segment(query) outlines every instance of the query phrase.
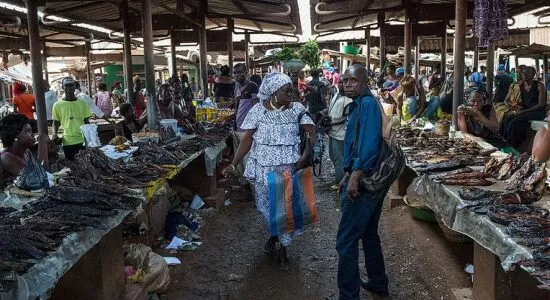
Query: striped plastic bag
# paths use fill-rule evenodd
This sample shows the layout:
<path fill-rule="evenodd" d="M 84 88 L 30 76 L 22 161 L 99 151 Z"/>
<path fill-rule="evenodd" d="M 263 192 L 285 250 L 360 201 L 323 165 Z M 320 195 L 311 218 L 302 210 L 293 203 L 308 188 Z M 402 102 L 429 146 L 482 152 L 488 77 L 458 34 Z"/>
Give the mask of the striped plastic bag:
<path fill-rule="evenodd" d="M 312 168 L 307 168 L 298 171 L 292 175 L 290 171 L 286 171 L 282 173 L 273 171 L 267 174 L 269 210 L 269 228 L 272 236 L 276 236 L 284 233 L 288 233 L 302 229 L 306 225 L 318 222 L 319 220 L 316 206 L 316 202 L 313 185 L 313 172 Z"/>

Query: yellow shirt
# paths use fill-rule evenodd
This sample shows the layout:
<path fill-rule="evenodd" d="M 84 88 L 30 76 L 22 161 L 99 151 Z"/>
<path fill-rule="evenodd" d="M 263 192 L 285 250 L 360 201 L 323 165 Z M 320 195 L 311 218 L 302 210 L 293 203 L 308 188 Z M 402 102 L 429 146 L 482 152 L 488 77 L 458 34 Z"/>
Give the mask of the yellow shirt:
<path fill-rule="evenodd" d="M 66 146 L 80 144 L 84 144 L 84 138 L 79 127 L 85 124 L 83 119 L 90 118 L 92 114 L 86 102 L 82 100 L 78 99 L 74 101 L 67 101 L 62 99 L 56 102 L 55 103 L 52 110 L 52 119 L 60 122 L 60 125 L 63 130 L 63 145 Z"/>

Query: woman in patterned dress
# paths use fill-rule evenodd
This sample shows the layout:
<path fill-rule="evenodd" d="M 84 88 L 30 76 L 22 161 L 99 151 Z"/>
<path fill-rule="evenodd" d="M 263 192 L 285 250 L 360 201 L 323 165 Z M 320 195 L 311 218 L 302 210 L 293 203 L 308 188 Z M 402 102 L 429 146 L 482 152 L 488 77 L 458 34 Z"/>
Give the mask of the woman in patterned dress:
<path fill-rule="evenodd" d="M 297 170 L 306 166 L 306 154 L 300 154 L 300 129 L 308 132 L 310 136 L 315 137 L 314 123 L 308 115 L 302 114 L 305 110 L 304 106 L 298 102 L 293 102 L 294 94 L 291 79 L 286 75 L 274 72 L 266 76 L 259 89 L 258 97 L 261 101 L 250 110 L 241 126 L 246 132 L 230 166 L 222 171 L 225 176 L 235 172 L 236 167 L 242 158 L 250 151 L 249 157 L 244 175 L 253 185 L 255 189 L 256 206 L 262 215 L 269 220 L 269 202 L 267 196 L 267 187 L 266 174 L 272 171 L 283 172 L 287 170 Z M 291 243 L 291 234 L 283 234 L 278 236 L 271 236 L 265 244 L 264 250 L 265 254 L 277 254 L 278 259 L 281 269 L 286 271 L 290 269 L 286 248 Z M 278 250 L 276 246 L 278 242 L 280 246 Z M 314 137 L 310 142 L 315 143 Z"/>

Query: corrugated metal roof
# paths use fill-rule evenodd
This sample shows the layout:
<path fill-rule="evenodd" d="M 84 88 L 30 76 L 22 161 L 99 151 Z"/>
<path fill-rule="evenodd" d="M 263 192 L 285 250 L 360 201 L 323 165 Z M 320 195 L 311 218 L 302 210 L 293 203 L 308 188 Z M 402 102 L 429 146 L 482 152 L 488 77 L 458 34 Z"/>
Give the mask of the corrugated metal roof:
<path fill-rule="evenodd" d="M 226 26 L 226 18 L 217 18 L 216 15 L 235 16 L 235 27 L 250 30 L 280 31 L 298 34 L 302 32 L 297 0 L 264 0 L 260 1 L 246 0 L 208 0 L 208 15 L 207 22 L 209 26 Z M 45 2 L 44 12 L 73 20 L 80 20 L 84 23 L 101 26 L 114 31 L 122 31 L 118 5 L 114 2 L 89 1 L 88 5 L 82 1 L 67 1 L 61 2 Z M 152 13 L 156 15 L 169 13 L 165 8 L 176 10 L 176 0 L 153 0 L 152 5 Z M 184 12 L 193 18 L 194 9 L 200 5 L 199 0 L 185 1 Z M 142 11 L 140 2 L 129 1 L 129 9 L 136 12 Z M 276 16 L 275 12 L 282 12 L 286 10 L 282 5 L 289 4 L 291 10 L 289 16 Z M 256 16 L 251 22 L 245 15 Z M 15 4 L 21 0 L 10 0 Z M 294 31 L 290 23 L 297 27 Z"/>
<path fill-rule="evenodd" d="M 312 33 L 318 32 L 340 30 L 350 30 L 363 27 L 367 25 L 377 23 L 377 14 L 384 11 L 386 21 L 394 19 L 403 20 L 403 2 L 408 2 L 413 6 L 424 5 L 453 4 L 456 0 L 420 0 L 416 1 L 386 0 L 374 0 L 370 1 L 360 0 L 310 0 Z M 511 16 L 526 12 L 538 7 L 548 4 L 548 0 L 508 0 L 509 11 Z M 437 6 L 433 6 L 428 8 L 437 10 Z M 429 15 L 429 12 L 422 11 L 422 13 Z M 473 17 L 470 14 L 469 18 Z"/>

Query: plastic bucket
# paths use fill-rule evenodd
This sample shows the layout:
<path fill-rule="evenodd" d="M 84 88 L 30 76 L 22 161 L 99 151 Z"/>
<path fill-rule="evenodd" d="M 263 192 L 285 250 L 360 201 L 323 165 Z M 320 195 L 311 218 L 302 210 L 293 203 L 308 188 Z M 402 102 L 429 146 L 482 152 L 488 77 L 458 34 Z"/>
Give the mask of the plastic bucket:
<path fill-rule="evenodd" d="M 161 126 L 168 130 L 169 127 L 173 127 L 172 128 L 177 135 L 177 120 L 173 119 L 162 119 L 160 122 Z"/>

